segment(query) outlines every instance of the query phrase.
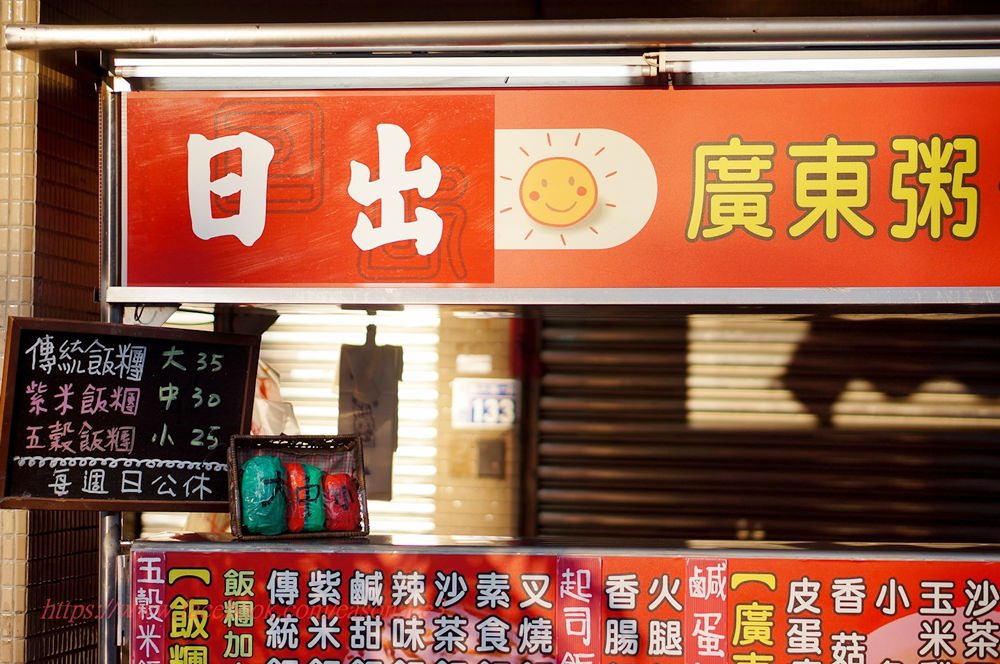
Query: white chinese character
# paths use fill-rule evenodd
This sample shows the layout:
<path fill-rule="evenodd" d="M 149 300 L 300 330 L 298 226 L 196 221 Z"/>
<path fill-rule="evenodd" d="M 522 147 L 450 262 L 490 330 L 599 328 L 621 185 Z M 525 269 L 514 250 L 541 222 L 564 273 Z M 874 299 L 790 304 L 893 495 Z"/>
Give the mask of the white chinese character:
<path fill-rule="evenodd" d="M 468 621 L 464 616 L 457 614 L 443 614 L 432 621 L 436 628 L 433 632 L 432 637 L 434 642 L 433 651 L 438 652 L 445 651 L 449 653 L 454 653 L 456 649 L 464 652 L 468 649 L 466 644 L 469 634 L 464 628 Z"/>
<path fill-rule="evenodd" d="M 523 609 L 536 604 L 545 609 L 552 609 L 553 605 L 551 601 L 546 600 L 544 596 L 548 589 L 551 581 L 550 576 L 543 574 L 523 574 L 520 578 L 521 585 L 526 595 L 526 599 L 518 603 L 519 608 Z"/>
<path fill-rule="evenodd" d="M 382 649 L 382 636 L 383 617 L 378 615 L 354 615 L 350 617 L 349 634 L 349 649 L 354 650 L 362 650 L 377 651 Z"/>
<path fill-rule="evenodd" d="M 980 617 L 994 611 L 1000 601 L 1000 595 L 996 586 L 986 578 L 978 584 L 967 578 L 966 585 L 965 594 L 969 600 L 964 612 L 965 617 Z"/>
<path fill-rule="evenodd" d="M 726 600 L 726 591 L 727 579 L 726 575 L 727 565 L 725 561 L 715 565 L 704 568 L 695 565 L 691 575 L 688 580 L 688 596 L 692 598 L 707 599 L 716 598 Z"/>
<path fill-rule="evenodd" d="M 653 620 L 649 624 L 648 655 L 652 657 L 671 656 L 678 656 L 683 654 L 683 641 L 681 620 L 657 621 Z"/>
<path fill-rule="evenodd" d="M 518 637 L 519 643 L 517 651 L 521 653 L 535 653 L 550 654 L 553 650 L 553 625 L 549 619 L 541 616 L 533 618 L 524 615 L 518 627 Z"/>
<path fill-rule="evenodd" d="M 324 614 L 310 616 L 310 625 L 306 631 L 313 636 L 307 644 L 307 649 L 312 649 L 317 648 L 321 650 L 325 650 L 331 647 L 338 649 L 342 646 L 337 639 L 337 636 L 341 631 L 338 625 L 338 617 Z"/>
<path fill-rule="evenodd" d="M 822 624 L 820 618 L 806 618 L 788 617 L 788 629 L 786 633 L 787 641 L 787 653 L 792 654 L 821 654 Z"/>
<path fill-rule="evenodd" d="M 68 340 L 60 343 L 58 351 L 58 366 L 61 371 L 68 374 L 78 374 L 84 372 L 82 360 L 76 355 L 83 352 L 82 343 L 80 340 Z"/>
<path fill-rule="evenodd" d="M 921 588 L 926 589 L 928 592 L 922 592 L 920 597 L 930 603 L 930 606 L 920 608 L 919 613 L 923 615 L 954 615 L 956 611 L 952 603 L 954 585 L 952 581 L 921 581 Z"/>
<path fill-rule="evenodd" d="M 831 641 L 830 652 L 833 664 L 866 664 L 867 638 L 864 634 L 853 632 L 849 633 L 839 632 L 831 635 Z"/>
<path fill-rule="evenodd" d="M 904 586 L 898 582 L 895 578 L 890 578 L 886 583 L 882 585 L 875 603 L 876 608 L 878 608 L 886 615 L 895 615 L 897 612 L 897 597 L 904 608 L 910 608 L 910 602 Z"/>
<path fill-rule="evenodd" d="M 716 630 L 719 628 L 722 618 L 722 614 L 716 613 L 695 613 L 695 625 L 691 634 L 696 637 L 698 656 L 724 657 L 725 653 L 720 648 L 724 635 Z"/>
<path fill-rule="evenodd" d="M 931 621 L 921 621 L 922 631 L 917 634 L 923 644 L 917 653 L 921 656 L 931 653 L 935 659 L 941 658 L 942 653 L 946 653 L 951 658 L 957 653 L 951 644 L 956 638 L 954 631 L 954 624 L 951 620 L 946 622 L 936 618 Z"/>
<path fill-rule="evenodd" d="M 164 584 L 164 579 L 162 572 L 162 561 L 158 558 L 140 557 L 138 560 L 138 573 L 136 582 L 142 584 Z"/>
<path fill-rule="evenodd" d="M 152 622 L 163 622 L 163 617 L 160 613 L 162 602 L 160 588 L 151 588 L 141 587 L 136 590 L 134 603 L 141 621 Z"/>
<path fill-rule="evenodd" d="M 396 649 L 403 649 L 415 652 L 422 650 L 426 647 L 423 638 L 425 624 L 423 619 L 414 615 L 407 617 L 393 617 L 390 622 L 391 642 L 392 647 Z"/>
<path fill-rule="evenodd" d="M 491 615 L 476 624 L 475 628 L 479 633 L 479 642 L 476 647 L 476 652 L 501 652 L 506 653 L 510 652 L 508 633 L 511 626 L 496 615 Z"/>
<path fill-rule="evenodd" d="M 275 614 L 270 614 L 266 620 L 267 625 L 266 636 L 266 649 L 293 649 L 298 648 L 299 642 L 298 618 L 289 613 L 279 617 Z"/>
<path fill-rule="evenodd" d="M 266 586 L 268 591 L 270 604 L 281 604 L 291 606 L 298 598 L 300 593 L 298 588 L 299 572 L 296 570 L 279 570 L 273 569 L 270 573 L 268 581 Z"/>
<path fill-rule="evenodd" d="M 575 570 L 565 569 L 561 576 L 559 588 L 559 598 L 570 597 L 582 601 L 588 601 L 592 598 L 591 587 L 591 580 L 590 571 L 585 569 Z"/>
<path fill-rule="evenodd" d="M 418 606 L 427 604 L 423 595 L 425 590 L 425 576 L 418 572 L 405 573 L 398 571 L 392 575 L 392 606 L 399 606 L 403 605 Z"/>
<path fill-rule="evenodd" d="M 207 475 L 202 473 L 189 478 L 184 484 L 185 497 L 193 497 L 199 500 L 204 500 L 206 496 L 211 494 L 212 490 L 208 487 L 207 483 L 211 478 Z"/>
<path fill-rule="evenodd" d="M 640 591 L 638 575 L 634 573 L 627 574 L 609 575 L 605 581 L 605 590 L 608 600 L 608 608 L 614 610 L 634 610 L 637 604 L 636 598 Z"/>
<path fill-rule="evenodd" d="M 352 199 L 365 206 L 381 200 L 380 226 L 375 227 L 372 221 L 364 212 L 360 212 L 352 236 L 353 241 L 363 251 L 399 241 L 415 240 L 417 253 L 425 257 L 437 248 L 442 236 L 443 222 L 437 213 L 425 207 L 415 207 L 416 220 L 407 222 L 405 218 L 405 202 L 401 192 L 414 189 L 425 199 L 436 193 L 441 179 L 441 169 L 427 154 L 421 158 L 421 168 L 407 172 L 405 161 L 411 146 L 410 138 L 400 126 L 391 124 L 380 124 L 376 127 L 378 139 L 379 179 L 372 180 L 370 167 L 355 161 L 351 162 L 351 179 L 348 186 L 348 193 Z"/>
<path fill-rule="evenodd" d="M 676 600 L 676 594 L 680 588 L 681 578 L 676 578 L 671 582 L 669 575 L 665 574 L 652 580 L 649 590 L 649 594 L 655 598 L 649 605 L 648 609 L 653 612 L 660 607 L 663 602 L 668 602 L 676 611 L 682 611 L 684 607 Z"/>
<path fill-rule="evenodd" d="M 963 640 L 965 648 L 963 655 L 965 659 L 985 660 L 989 658 L 995 659 L 1000 656 L 998 649 L 1000 642 L 997 633 L 1000 629 L 1000 625 L 989 620 L 984 622 L 970 621 L 964 625 L 968 633 Z"/>
<path fill-rule="evenodd" d="M 795 614 L 807 612 L 815 614 L 819 614 L 822 610 L 815 604 L 818 600 L 821 586 L 820 582 L 804 577 L 800 580 L 789 583 L 789 599 L 787 605 L 787 612 L 790 614 Z"/>
<path fill-rule="evenodd" d="M 275 152 L 271 143 L 251 133 L 241 132 L 235 136 L 226 136 L 210 140 L 199 134 L 190 134 L 188 142 L 188 199 L 193 231 L 198 238 L 205 240 L 227 235 L 235 236 L 246 246 L 252 246 L 263 234 L 266 216 L 268 169 Z M 231 171 L 217 180 L 211 180 L 211 164 L 214 157 L 238 149 L 241 155 L 240 174 Z M 212 194 L 222 197 L 227 197 L 240 192 L 240 208 L 237 214 L 220 218 L 213 217 L 211 206 Z"/>
<path fill-rule="evenodd" d="M 367 575 L 357 569 L 349 581 L 349 603 L 353 606 L 382 606 L 383 602 L 382 592 L 383 588 L 383 574 L 381 570 L 375 570 L 372 574 Z"/>
<path fill-rule="evenodd" d="M 566 652 L 559 664 L 592 664 L 595 656 L 593 653 L 580 653 Z"/>
<path fill-rule="evenodd" d="M 159 654 L 160 650 L 157 644 L 160 639 L 161 633 L 158 632 L 156 625 L 147 625 L 139 624 L 137 637 L 138 643 L 138 649 L 143 651 L 145 657 L 150 657 L 152 652 Z"/>
<path fill-rule="evenodd" d="M 328 569 L 315 569 L 310 572 L 308 583 L 309 590 L 307 600 L 309 605 L 339 605 L 341 601 L 341 596 L 338 588 L 341 582 L 341 572 Z"/>
<path fill-rule="evenodd" d="M 838 614 L 853 614 L 860 615 L 863 610 L 863 605 L 866 594 L 864 579 L 859 577 L 852 578 L 838 578 L 833 580 L 831 584 L 831 595 L 834 601 L 834 612 Z"/>
<path fill-rule="evenodd" d="M 135 382 L 141 381 L 143 373 L 147 349 L 143 346 L 133 346 L 129 344 L 118 345 L 117 362 L 117 373 L 122 377 Z"/>
<path fill-rule="evenodd" d="M 53 474 L 54 482 L 47 485 L 53 489 L 53 493 L 58 497 L 68 496 L 71 483 L 68 478 L 69 469 L 67 468 L 54 470 Z"/>
<path fill-rule="evenodd" d="M 604 653 L 610 655 L 637 655 L 639 643 L 638 621 L 634 619 L 608 619 L 605 625 L 605 638 Z"/>
<path fill-rule="evenodd" d="M 91 468 L 84 471 L 84 481 L 82 489 L 83 493 L 98 494 L 107 494 L 108 492 L 105 488 L 106 471 L 102 468 Z"/>
<path fill-rule="evenodd" d="M 464 598 L 468 591 L 468 586 L 463 576 L 458 571 L 453 571 L 446 575 L 446 574 L 438 570 L 435 575 L 435 580 L 434 584 L 438 591 L 434 601 L 434 607 L 439 608 L 446 608 L 458 603 Z"/>
<path fill-rule="evenodd" d="M 508 592 L 510 588 L 509 575 L 496 572 L 485 572 L 477 574 L 477 589 L 476 604 L 477 608 L 487 607 L 494 609 L 499 607 L 510 608 L 510 597 Z"/>
<path fill-rule="evenodd" d="M 112 349 L 95 340 L 85 350 L 88 356 L 87 361 L 87 373 L 92 376 L 102 376 L 114 373 L 114 364 L 111 358 Z"/>
<path fill-rule="evenodd" d="M 580 636 L 584 645 L 589 646 L 591 642 L 591 613 L 589 607 L 565 607 L 563 611 L 565 632 L 567 636 Z"/>
<path fill-rule="evenodd" d="M 152 481 L 153 485 L 157 487 L 157 495 L 168 495 L 172 497 L 177 496 L 173 488 L 176 484 L 176 480 L 169 473 L 165 476 L 158 476 Z"/>
<path fill-rule="evenodd" d="M 24 353 L 31 357 L 32 365 L 33 370 L 37 368 L 49 374 L 56 363 L 55 347 L 51 335 L 47 334 L 38 338 Z"/>

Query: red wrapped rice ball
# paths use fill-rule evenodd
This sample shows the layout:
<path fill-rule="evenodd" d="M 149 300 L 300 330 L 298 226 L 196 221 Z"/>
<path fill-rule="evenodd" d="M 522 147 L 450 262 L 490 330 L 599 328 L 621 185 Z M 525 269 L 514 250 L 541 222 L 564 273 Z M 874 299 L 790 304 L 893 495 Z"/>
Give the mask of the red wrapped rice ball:
<path fill-rule="evenodd" d="M 325 518 L 321 493 L 322 472 L 316 467 L 309 464 L 289 463 L 285 465 L 286 489 L 288 500 L 287 523 L 289 532 L 314 532 L 323 530 Z"/>
<path fill-rule="evenodd" d="M 350 532 L 359 530 L 361 523 L 359 492 L 357 481 L 352 474 L 342 473 L 323 475 L 323 500 L 326 517 L 325 522 L 326 531 L 335 531 Z"/>

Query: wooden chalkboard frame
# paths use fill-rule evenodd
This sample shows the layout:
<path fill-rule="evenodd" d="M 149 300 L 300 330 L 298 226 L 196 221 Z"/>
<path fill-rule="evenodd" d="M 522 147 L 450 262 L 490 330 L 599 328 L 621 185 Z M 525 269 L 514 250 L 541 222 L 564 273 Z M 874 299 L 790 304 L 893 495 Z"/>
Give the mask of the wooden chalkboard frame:
<path fill-rule="evenodd" d="M 25 496 L 8 496 L 8 474 L 14 465 L 10 461 L 11 430 L 14 419 L 15 391 L 10 387 L 16 384 L 21 357 L 20 348 L 22 333 L 27 330 L 33 331 L 101 335 L 109 335 L 123 338 L 148 339 L 196 343 L 200 341 L 206 343 L 247 348 L 248 362 L 243 380 L 243 392 L 240 409 L 241 415 L 240 435 L 244 435 L 250 432 L 260 341 L 259 336 L 165 328 L 40 318 L 9 317 L 3 370 L 2 417 L 0 421 L 0 508 L 13 508 L 109 511 L 169 511 L 226 512 L 229 508 L 228 500 L 208 501 L 145 499 L 126 500 L 91 498 L 60 498 Z M 229 440 L 224 440 L 221 448 L 223 460 Z"/>

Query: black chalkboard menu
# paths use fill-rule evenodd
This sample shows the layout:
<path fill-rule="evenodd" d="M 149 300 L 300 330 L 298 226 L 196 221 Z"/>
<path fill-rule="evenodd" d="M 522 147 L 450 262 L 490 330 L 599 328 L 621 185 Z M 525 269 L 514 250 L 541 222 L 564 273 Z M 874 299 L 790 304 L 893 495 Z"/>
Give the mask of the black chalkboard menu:
<path fill-rule="evenodd" d="M 173 329 L 28 318 L 9 318 L 3 378 L 3 417 L 0 435 L 0 507 L 105 510 L 228 511 L 228 472 L 226 454 L 230 436 L 249 433 L 260 338 L 251 336 Z"/>

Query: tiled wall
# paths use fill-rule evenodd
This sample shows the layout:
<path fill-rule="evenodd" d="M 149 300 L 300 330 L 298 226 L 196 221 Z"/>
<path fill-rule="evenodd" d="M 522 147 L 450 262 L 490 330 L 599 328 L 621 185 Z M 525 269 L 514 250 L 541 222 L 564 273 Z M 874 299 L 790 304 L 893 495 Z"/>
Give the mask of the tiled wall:
<path fill-rule="evenodd" d="M 458 317 L 448 308 L 441 308 L 439 351 L 439 406 L 437 466 L 435 509 L 436 535 L 516 536 L 518 526 L 517 510 L 519 485 L 516 441 L 517 429 L 500 431 L 455 429 L 451 427 L 452 399 L 452 381 L 457 377 L 511 378 L 511 320 L 500 318 L 487 319 Z M 504 468 L 502 477 L 480 476 L 480 441 L 487 445 L 503 445 Z M 457 365 L 458 355 L 478 355 L 489 356 L 492 367 L 488 373 L 460 374 Z"/>
<path fill-rule="evenodd" d="M 3 285 L 0 331 L 5 338 L 7 316 L 50 316 L 92 320 L 99 315 L 93 292 L 98 283 L 98 202 L 97 101 L 92 85 L 44 65 L 35 53 L 13 52 L 0 49 L 0 281 Z M 45 612 L 45 606 L 68 602 L 93 606 L 97 589 L 97 517 L 92 513 L 0 510 L 0 664 L 20 664 L 26 662 L 95 662 L 95 620 L 69 622 Z M 40 6 L 38 0 L 0 0 L 0 24 L 38 23 Z"/>
<path fill-rule="evenodd" d="M 0 663 L 9 664 L 25 662 L 25 617 L 27 574 L 27 512 L 23 510 L 0 510 Z"/>
<path fill-rule="evenodd" d="M 4 50 L 0 50 L 0 279 L 3 285 L 2 298 L 4 309 L 0 322 L 0 330 L 5 338 L 7 315 L 26 316 L 32 314 L 35 172 L 35 131 L 38 90 L 38 64 L 32 57 Z M 25 619 L 27 590 L 28 513 L 20 510 L 0 510 L 0 664 L 26 663 Z M 38 0 L 0 0 L 0 24 L 38 22 Z"/>
<path fill-rule="evenodd" d="M 33 273 L 32 256 L 34 244 L 35 149 L 36 145 L 35 130 L 38 93 L 38 63 L 32 56 L 3 49 L 0 53 L 0 268 L 4 273 L 3 285 L 4 317 L 0 324 L 5 326 L 7 315 L 31 315 Z M 0 22 L 4 24 L 37 21 L 38 0 L 0 0 Z"/>

